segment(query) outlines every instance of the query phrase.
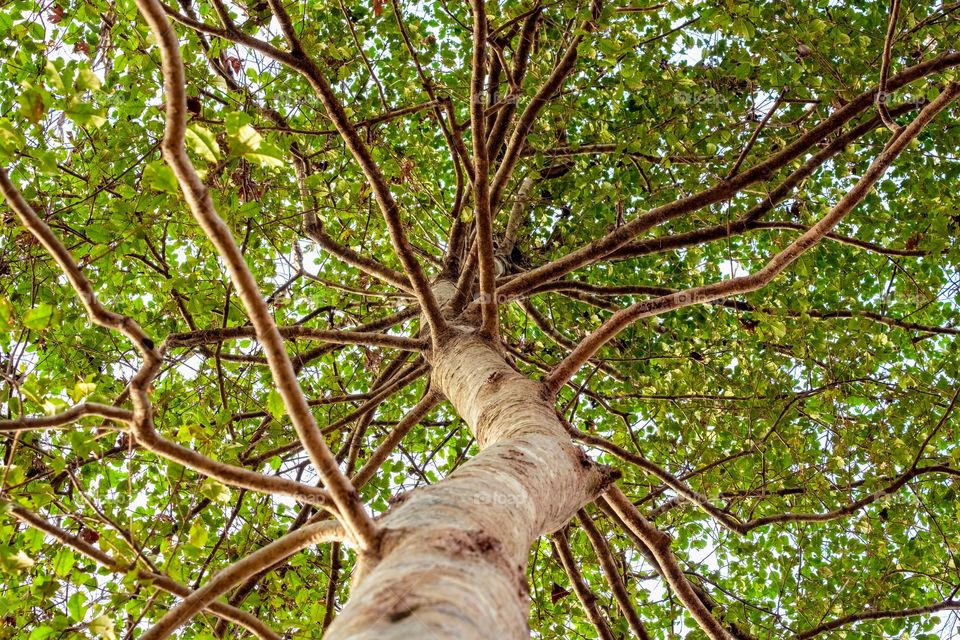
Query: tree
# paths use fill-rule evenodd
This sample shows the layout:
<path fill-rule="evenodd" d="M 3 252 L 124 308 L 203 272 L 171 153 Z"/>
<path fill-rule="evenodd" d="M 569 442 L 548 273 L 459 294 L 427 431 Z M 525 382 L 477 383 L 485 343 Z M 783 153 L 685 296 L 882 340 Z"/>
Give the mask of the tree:
<path fill-rule="evenodd" d="M 620 5 L 530 1 L 406 4 L 148 1 L 11 1 L 1 12 L 0 184 L 6 203 L 0 236 L 0 361 L 4 393 L 0 613 L 4 638 L 491 638 L 654 638 L 948 638 L 957 633 L 960 446 L 958 442 L 958 145 L 960 4 L 704 2 Z"/>

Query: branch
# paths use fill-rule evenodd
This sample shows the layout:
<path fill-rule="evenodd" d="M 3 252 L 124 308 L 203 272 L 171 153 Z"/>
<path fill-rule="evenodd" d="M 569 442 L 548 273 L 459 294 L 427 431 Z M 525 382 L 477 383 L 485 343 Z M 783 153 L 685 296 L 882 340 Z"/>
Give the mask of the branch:
<path fill-rule="evenodd" d="M 356 472 L 352 478 L 352 482 L 358 489 L 364 486 L 378 471 L 380 467 L 393 450 L 397 447 L 408 432 L 414 427 L 439 403 L 442 398 L 439 394 L 435 394 L 428 392 L 392 429 L 376 450 L 372 452 L 362 468 Z"/>
<path fill-rule="evenodd" d="M 340 8 L 350 32 L 354 43 L 371 78 L 376 86 L 380 99 L 382 105 L 385 110 L 389 109 L 383 86 L 376 74 L 370 61 L 364 50 L 353 24 L 353 21 L 349 12 L 342 0 L 337 0 Z"/>
<path fill-rule="evenodd" d="M 651 637 L 645 628 L 634 607 L 629 594 L 618 570 L 611 548 L 587 512 L 583 508 L 578 512 L 577 517 L 583 528 L 599 561 L 615 599 L 630 628 L 635 636 L 641 640 L 651 640 Z"/>
<path fill-rule="evenodd" d="M 606 620 L 601 614 L 597 602 L 596 596 L 591 590 L 580 572 L 570 549 L 566 530 L 561 530 L 554 534 L 553 538 L 560 562 L 588 618 L 595 628 L 601 640 L 616 640 Z"/>
<path fill-rule="evenodd" d="M 787 91 L 785 88 L 779 95 L 772 106 L 764 117 L 754 130 L 751 135 L 727 176 L 727 179 L 734 177 L 737 173 L 759 137 L 760 134 L 767 125 L 774 114 L 780 107 L 786 95 Z"/>
<path fill-rule="evenodd" d="M 355 128 L 364 128 L 396 119 L 403 116 L 429 109 L 435 109 L 440 105 L 439 101 L 430 100 L 425 102 L 388 110 L 380 114 L 363 119 L 354 123 Z M 286 133 L 311 136 L 339 136 L 339 132 L 335 129 L 306 129 L 291 127 L 285 123 L 272 126 L 262 126 L 257 129 L 267 131 L 271 130 Z"/>
<path fill-rule="evenodd" d="M 894 137 L 874 160 L 860 179 L 825 216 L 785 249 L 773 256 L 763 268 L 751 274 L 681 291 L 677 293 L 638 303 L 616 313 L 583 340 L 545 379 L 546 386 L 555 393 L 591 357 L 607 342 L 636 320 L 687 306 L 706 303 L 722 298 L 754 291 L 763 287 L 807 251 L 814 246 L 865 198 L 897 157 L 934 117 L 960 95 L 960 83 L 950 83 L 936 99 L 922 109 L 916 118 L 901 133 Z"/>
<path fill-rule="evenodd" d="M 896 492 L 914 478 L 929 473 L 944 473 L 951 476 L 958 476 L 958 471 L 942 465 L 919 467 L 923 452 L 936 433 L 941 429 L 955 408 L 960 392 L 958 388 L 937 424 L 927 436 L 918 451 L 911 466 L 885 486 L 857 500 L 849 502 L 842 507 L 823 513 L 806 513 L 790 512 L 773 514 L 745 521 L 715 506 L 703 495 L 694 491 L 684 482 L 664 469 L 640 455 L 634 454 L 598 436 L 584 433 L 571 426 L 565 419 L 561 421 L 572 437 L 584 443 L 599 447 L 637 466 L 655 476 L 685 499 L 716 519 L 718 523 L 733 532 L 743 535 L 756 528 L 774 523 L 795 522 L 829 522 L 849 515 Z"/>
<path fill-rule="evenodd" d="M 500 249 L 501 254 L 508 256 L 510 255 L 516 243 L 526 210 L 529 201 L 530 193 L 536 182 L 530 177 L 525 177 L 521 185 L 515 198 L 509 215 Z"/>
<path fill-rule="evenodd" d="M 797 169 L 792 172 L 760 201 L 740 218 L 732 222 L 678 234 L 658 237 L 626 245 L 608 255 L 607 259 L 618 259 L 643 255 L 681 248 L 704 242 L 721 239 L 745 232 L 758 227 L 759 221 L 771 211 L 791 193 L 794 188 L 830 159 L 845 149 L 847 145 L 872 131 L 881 124 L 879 117 L 874 117 L 839 135 L 823 148 L 811 156 Z M 912 110 L 912 105 L 903 105 L 895 109 L 895 113 L 901 114 Z"/>
<path fill-rule="evenodd" d="M 336 129 L 366 176 L 386 222 L 393 246 L 406 272 L 435 336 L 441 335 L 446 326 L 438 306 L 431 293 L 429 283 L 414 255 L 413 247 L 406 238 L 400 218 L 399 208 L 379 167 L 351 122 L 324 75 L 315 62 L 308 58 L 299 43 L 288 17 L 279 2 L 272 2 L 271 7 L 293 49 L 290 54 L 244 33 L 231 22 L 221 2 L 215 0 L 214 5 L 225 25 L 222 29 L 199 22 L 159 3 L 159 0 L 144 0 L 144 4 L 155 2 L 176 21 L 197 31 L 215 35 L 258 51 L 303 74 L 315 91 Z M 168 120 L 172 117 L 168 110 Z"/>
<path fill-rule="evenodd" d="M 352 535 L 362 550 L 377 547 L 377 527 L 365 510 L 355 490 L 338 466 L 319 430 L 298 381 L 280 333 L 237 244 L 230 229 L 216 212 L 208 190 L 194 169 L 184 146 L 187 114 L 184 71 L 177 38 L 158 0 L 137 0 L 137 7 L 148 23 L 161 51 L 166 109 L 166 122 L 162 150 L 164 158 L 176 176 L 192 213 L 223 259 L 239 298 L 243 302 L 268 361 L 278 391 L 299 437 Z"/>
<path fill-rule="evenodd" d="M 804 316 L 821 320 L 862 318 L 902 330 L 944 335 L 960 335 L 960 328 L 949 326 L 937 326 L 905 321 L 868 310 L 819 310 L 813 309 L 802 312 L 757 306 L 746 302 L 720 299 L 711 302 L 712 305 L 738 311 L 758 312 L 774 316 L 782 313 L 785 317 L 799 318 Z M 635 285 L 605 286 L 570 280 L 560 280 L 535 287 L 530 293 L 558 292 L 564 294 L 578 294 L 570 296 L 598 307 L 616 312 L 622 310 L 616 304 L 605 302 L 602 297 L 647 295 L 656 296 L 664 296 L 678 293 L 677 289 L 666 287 L 643 285 Z"/>
<path fill-rule="evenodd" d="M 429 365 L 416 362 L 408 368 L 408 372 L 392 381 L 381 390 L 370 394 L 368 399 L 358 408 L 332 423 L 322 428 L 322 434 L 326 435 L 336 432 L 357 418 L 362 416 L 372 410 L 385 399 L 397 390 L 408 385 L 421 377 L 429 369 Z M 297 450 L 303 446 L 298 440 L 265 452 L 247 460 L 247 464 L 259 464 L 275 456 Z"/>
<path fill-rule="evenodd" d="M 353 344 L 378 346 L 403 350 L 421 352 L 427 348 L 428 343 L 419 339 L 373 332 L 355 331 L 325 330 L 295 325 L 277 328 L 281 336 L 288 339 L 301 338 L 341 345 Z M 208 329 L 171 334 L 162 342 L 165 348 L 189 347 L 257 336 L 254 327 L 245 326 L 219 329 Z"/>
<path fill-rule="evenodd" d="M 162 353 L 133 319 L 107 310 L 97 298 L 92 285 L 64 246 L 9 180 L 5 171 L 0 167 L 0 189 L 12 209 L 29 232 L 37 238 L 67 277 L 94 323 L 117 331 L 130 339 L 143 356 L 143 364 L 128 386 L 133 409 L 131 430 L 137 442 L 147 450 L 228 485 L 276 495 L 281 495 L 327 508 L 331 507 L 329 494 L 321 489 L 281 477 L 269 476 L 212 460 L 195 451 L 165 439 L 158 434 L 154 426 L 152 409 L 147 390 L 163 361 Z"/>
<path fill-rule="evenodd" d="M 887 108 L 887 103 L 889 96 L 887 89 L 887 84 L 890 67 L 892 47 L 896 34 L 896 28 L 900 7 L 900 0 L 891 0 L 888 23 L 881 60 L 879 87 L 875 100 L 878 113 L 885 126 L 895 135 L 900 133 L 902 127 L 893 120 Z"/>
<path fill-rule="evenodd" d="M 133 422 L 133 415 L 131 411 L 114 406 L 88 402 L 84 402 L 55 415 L 34 417 L 26 417 L 15 420 L 0 420 L 0 432 L 14 432 L 53 428 L 64 428 L 87 416 L 96 416 L 128 425 Z M 119 429 L 126 431 L 124 426 Z"/>
<path fill-rule="evenodd" d="M 626 156 L 645 160 L 654 164 L 660 164 L 668 161 L 672 164 L 695 164 L 711 160 L 713 156 L 683 156 L 675 155 L 659 156 L 625 149 L 624 143 L 598 143 L 555 147 L 545 149 L 525 148 L 520 156 L 525 157 L 540 155 L 551 158 L 598 154 L 621 153 Z"/>
<path fill-rule="evenodd" d="M 615 228 L 606 235 L 563 256 L 554 261 L 531 270 L 515 278 L 499 289 L 502 296 L 514 296 L 525 292 L 536 285 L 553 280 L 606 256 L 627 244 L 638 235 L 663 222 L 727 199 L 749 185 L 771 177 L 780 169 L 851 120 L 873 103 L 877 89 L 872 89 L 858 96 L 792 143 L 762 162 L 758 163 L 729 180 L 725 180 L 700 192 L 648 211 L 628 223 Z M 907 69 L 889 79 L 888 88 L 899 88 L 919 78 L 960 64 L 960 52 L 952 52 Z"/>
<path fill-rule="evenodd" d="M 169 610 L 166 614 L 141 636 L 139 640 L 162 640 L 168 637 L 178 628 L 187 622 L 197 613 L 215 601 L 223 594 L 236 585 L 257 573 L 286 559 L 305 548 L 327 542 L 347 540 L 346 533 L 336 521 L 321 521 L 303 527 L 287 534 L 217 572 L 204 586 L 185 597 L 181 603 Z"/>
<path fill-rule="evenodd" d="M 824 623 L 793 636 L 793 640 L 805 640 L 852 623 L 870 620 L 901 618 L 915 616 L 949 610 L 960 610 L 960 600 L 952 599 L 943 600 L 937 603 L 900 610 L 884 610 L 864 611 L 846 616 Z"/>
<path fill-rule="evenodd" d="M 536 30 L 539 25 L 543 10 L 538 0 L 536 6 L 526 14 L 520 34 L 519 42 L 514 57 L 514 65 L 512 71 L 508 71 L 508 82 L 511 86 L 511 92 L 521 88 L 528 67 L 529 57 L 533 47 Z M 487 135 L 487 151 L 488 157 L 496 157 L 502 146 L 509 125 L 516 111 L 519 96 L 510 94 L 503 99 L 503 106 L 498 112 L 495 120 Z"/>
<path fill-rule="evenodd" d="M 637 534 L 611 507 L 608 501 L 604 499 L 599 499 L 594 504 L 610 519 L 612 523 L 619 527 L 636 546 L 637 550 L 644 559 L 660 577 L 666 580 L 666 576 L 657 559 L 647 545 Z M 687 580 L 687 582 L 694 591 L 696 596 L 711 614 L 718 607 L 717 603 L 703 587 L 697 583 Z M 737 640 L 756 640 L 750 633 L 734 623 L 727 623 L 727 629 L 731 636 Z"/>
<path fill-rule="evenodd" d="M 547 79 L 524 109 L 511 135 L 491 185 L 490 199 L 492 211 L 496 211 L 507 184 L 520 158 L 528 136 L 539 114 L 560 89 L 565 81 L 575 68 L 579 46 L 585 34 L 593 30 L 593 22 L 586 21 L 579 26 L 582 33 L 577 34 L 561 56 Z M 593 0 L 591 7 L 594 20 L 600 16 L 600 0 Z"/>
<path fill-rule="evenodd" d="M 480 334 L 499 344 L 495 266 L 489 173 L 489 160 L 486 142 L 486 122 L 484 92 L 484 80 L 486 76 L 486 66 L 485 62 L 488 27 L 484 0 L 471 0 L 473 19 L 473 44 L 471 64 L 470 109 L 474 163 L 474 204 L 476 220 L 476 243 L 479 265 L 481 319 Z"/>
<path fill-rule="evenodd" d="M 316 93 L 329 117 L 366 177 L 384 218 L 392 243 L 421 306 L 426 320 L 432 330 L 433 339 L 437 340 L 446 330 L 446 324 L 439 306 L 432 292 L 430 283 L 414 254 L 414 249 L 407 238 L 402 225 L 399 207 L 378 165 L 352 123 L 324 74 L 314 61 L 306 55 L 279 0 L 269 0 L 271 8 L 277 17 L 286 38 L 291 46 L 294 62 L 290 66 L 304 76 Z"/>
<path fill-rule="evenodd" d="M 354 267 L 362 272 L 404 291 L 411 292 L 411 286 L 408 278 L 371 257 L 360 254 L 349 247 L 340 243 L 327 233 L 313 209 L 308 209 L 304 214 L 304 231 L 306 235 L 324 249 L 347 264 Z"/>
<path fill-rule="evenodd" d="M 123 564 L 101 550 L 42 518 L 37 514 L 16 504 L 8 503 L 10 513 L 19 520 L 32 527 L 43 532 L 67 546 L 108 568 L 112 572 L 123 575 L 129 573 L 131 567 Z M 219 602 L 211 601 L 206 607 L 209 612 L 223 619 L 237 624 L 264 640 L 280 640 L 281 636 L 272 630 L 256 617 L 233 606 Z M 136 569 L 137 578 L 150 582 L 162 590 L 180 597 L 189 597 L 192 592 L 188 587 L 173 580 L 167 575 L 144 569 Z"/>
<path fill-rule="evenodd" d="M 444 122 L 444 112 L 441 107 L 448 108 L 451 104 L 449 98 L 438 100 L 433 84 L 425 72 L 414 48 L 403 20 L 401 9 L 398 0 L 390 0 L 394 10 L 394 16 L 401 36 L 414 64 L 423 89 L 435 104 L 433 108 L 434 115 L 450 152 L 452 161 L 458 178 L 458 183 L 462 181 L 460 162 L 462 162 L 471 180 L 473 179 L 473 169 L 457 131 L 452 109 L 448 110 L 451 131 Z"/>
<path fill-rule="evenodd" d="M 730 636 L 700 599 L 683 572 L 670 550 L 670 538 L 645 519 L 618 487 L 614 484 L 601 498 L 638 537 L 642 540 L 656 560 L 666 581 L 701 628 L 711 640 L 727 640 Z"/>

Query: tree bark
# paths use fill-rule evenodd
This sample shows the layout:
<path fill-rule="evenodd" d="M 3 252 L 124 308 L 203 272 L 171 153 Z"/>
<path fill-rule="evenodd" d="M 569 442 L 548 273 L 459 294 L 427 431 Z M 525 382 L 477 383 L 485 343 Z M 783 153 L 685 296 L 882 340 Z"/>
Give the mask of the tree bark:
<path fill-rule="evenodd" d="M 384 530 L 378 557 L 361 557 L 361 569 L 354 578 L 348 603 L 328 631 L 329 640 L 436 638 L 481 639 L 493 637 L 508 639 L 528 638 L 529 597 L 525 569 L 530 546 L 540 536 L 559 529 L 617 477 L 613 469 L 595 464 L 572 442 L 556 415 L 553 400 L 542 384 L 517 373 L 491 344 L 458 328 L 446 335 L 432 355 L 434 387 L 444 394 L 475 435 L 482 452 L 441 482 L 401 495 L 380 523 Z"/>

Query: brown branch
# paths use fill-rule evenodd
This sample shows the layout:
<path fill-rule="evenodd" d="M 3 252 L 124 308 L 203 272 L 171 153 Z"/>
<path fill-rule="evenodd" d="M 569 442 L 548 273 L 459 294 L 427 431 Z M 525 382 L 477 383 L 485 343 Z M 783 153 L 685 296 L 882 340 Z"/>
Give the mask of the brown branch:
<path fill-rule="evenodd" d="M 785 89 L 779 95 L 772 106 L 754 130 L 751 135 L 727 176 L 728 180 L 736 175 L 750 151 L 753 147 L 762 131 L 767 125 L 774 114 L 778 110 L 786 96 L 787 90 Z"/>
<path fill-rule="evenodd" d="M 328 582 L 324 600 L 325 605 L 324 616 L 320 627 L 325 631 L 329 626 L 335 616 L 337 588 L 339 583 L 341 568 L 341 545 L 335 542 L 331 546 L 331 564 Z"/>
<path fill-rule="evenodd" d="M 524 109 L 515 125 L 491 185 L 490 198 L 491 211 L 497 211 L 504 191 L 525 146 L 529 134 L 540 113 L 559 91 L 564 82 L 575 69 L 577 58 L 577 50 L 584 37 L 583 33 L 592 31 L 594 23 L 587 21 L 579 26 L 581 32 L 576 35 L 560 57 L 547 79 Z M 593 18 L 596 19 L 599 15 L 600 4 L 599 0 L 594 0 L 592 4 Z"/>
<path fill-rule="evenodd" d="M 794 188 L 830 159 L 847 148 L 850 143 L 862 137 L 881 125 L 879 117 L 873 117 L 834 138 L 829 144 L 811 156 L 797 169 L 792 172 L 760 201 L 740 218 L 732 222 L 688 232 L 648 239 L 624 246 L 608 255 L 608 259 L 619 259 L 656 253 L 725 238 L 745 232 L 757 227 L 757 223 L 780 203 L 787 198 Z M 899 114 L 912 110 L 912 105 L 903 105 L 894 110 Z"/>
<path fill-rule="evenodd" d="M 683 156 L 675 155 L 661 156 L 626 150 L 624 143 L 599 143 L 571 146 L 554 147 L 547 149 L 536 149 L 528 147 L 521 153 L 522 157 L 541 155 L 552 158 L 585 155 L 615 153 L 621 153 L 627 156 L 645 160 L 654 164 L 660 164 L 666 162 L 673 164 L 695 164 L 711 160 L 712 156 Z"/>
<path fill-rule="evenodd" d="M 686 577 L 670 549 L 670 538 L 645 519 L 618 487 L 614 484 L 601 498 L 644 543 L 658 564 L 666 581 L 676 594 L 681 602 L 701 628 L 711 640 L 726 640 L 730 637 L 727 631 L 704 604 Z"/>
<path fill-rule="evenodd" d="M 603 345 L 636 320 L 695 304 L 703 304 L 722 298 L 754 291 L 763 287 L 807 251 L 814 246 L 866 197 L 896 158 L 933 118 L 960 95 L 960 83 L 950 83 L 901 133 L 894 137 L 874 160 L 860 179 L 825 216 L 786 248 L 772 257 L 763 268 L 751 274 L 687 290 L 636 304 L 616 313 L 589 335 L 547 376 L 544 384 L 555 393 Z"/>
<path fill-rule="evenodd" d="M 502 146 L 508 130 L 509 125 L 516 111 L 519 97 L 514 91 L 519 92 L 527 71 L 530 54 L 532 50 L 536 31 L 540 23 L 543 9 L 538 0 L 534 9 L 528 12 L 521 28 L 519 41 L 514 58 L 513 68 L 508 73 L 508 80 L 512 90 L 503 100 L 503 107 L 499 110 L 487 136 L 487 151 L 488 157 L 496 157 Z"/>
<path fill-rule="evenodd" d="M 446 326 L 437 304 L 432 295 L 428 281 L 403 230 L 399 208 L 380 169 L 353 125 L 321 70 L 303 51 L 289 18 L 279 2 L 272 2 L 271 7 L 293 50 L 289 54 L 244 33 L 233 24 L 221 2 L 215 0 L 214 5 L 224 24 L 222 29 L 199 22 L 181 14 L 155 0 L 173 19 L 197 31 L 219 36 L 230 41 L 247 46 L 268 56 L 303 74 L 315 91 L 330 119 L 366 176 L 386 222 L 393 246 L 410 279 L 427 321 L 434 329 L 434 338 L 440 335 Z"/>
<path fill-rule="evenodd" d="M 509 256 L 513 249 L 517 241 L 520 228 L 523 222 L 523 218 L 528 206 L 530 194 L 536 182 L 530 177 L 526 177 L 521 184 L 513 203 L 509 215 L 500 249 L 501 254 Z"/>
<path fill-rule="evenodd" d="M 360 254 L 351 248 L 339 242 L 327 233 L 314 210 L 309 209 L 304 212 L 304 233 L 319 246 L 345 263 L 358 269 L 358 270 L 406 292 L 412 291 L 409 279 L 402 274 L 388 267 L 379 261 L 369 256 Z"/>
<path fill-rule="evenodd" d="M 349 12 L 342 0 L 338 0 L 338 3 L 347 25 L 356 48 L 376 87 L 382 105 L 385 110 L 389 110 L 389 106 L 385 94 L 384 89 L 374 70 L 372 65 L 362 45 L 358 36 Z"/>
<path fill-rule="evenodd" d="M 851 624 L 861 621 L 900 618 L 909 617 L 949 610 L 960 610 L 960 600 L 949 598 L 937 603 L 899 610 L 869 610 L 849 615 L 833 620 L 824 623 L 793 636 L 792 640 L 807 640 L 823 633 Z"/>
<path fill-rule="evenodd" d="M 885 486 L 857 500 L 849 502 L 842 507 L 823 513 L 804 513 L 790 512 L 773 514 L 745 521 L 715 506 L 703 495 L 693 490 L 683 481 L 641 455 L 634 454 L 601 437 L 581 432 L 564 420 L 563 424 L 574 439 L 607 451 L 635 465 L 659 479 L 685 499 L 712 517 L 728 530 L 743 535 L 756 528 L 770 524 L 790 522 L 828 522 L 845 517 L 894 493 L 918 476 L 928 473 L 943 473 L 955 477 L 958 471 L 946 466 L 919 467 L 923 452 L 936 433 L 941 429 L 955 408 L 960 392 L 958 388 L 937 424 L 927 436 L 918 451 L 911 466 Z"/>
<path fill-rule="evenodd" d="M 720 299 L 709 302 L 712 305 L 738 311 L 758 312 L 773 316 L 780 314 L 794 318 L 808 317 L 821 320 L 861 318 L 903 330 L 943 335 L 960 335 L 960 328 L 948 326 L 937 326 L 905 321 L 868 310 L 819 310 L 813 309 L 802 311 L 784 310 L 757 306 L 746 302 Z M 616 312 L 622 309 L 611 303 L 605 303 L 602 298 L 596 297 L 645 295 L 654 296 L 666 296 L 679 292 L 674 288 L 645 285 L 621 285 L 605 286 L 570 280 L 561 280 L 536 287 L 530 294 L 536 294 L 554 291 L 562 293 L 576 293 L 580 295 L 574 297 L 604 309 Z"/>
<path fill-rule="evenodd" d="M 337 521 L 322 521 L 307 525 L 283 536 L 217 572 L 204 586 L 185 597 L 181 603 L 171 609 L 139 638 L 142 640 L 162 640 L 166 638 L 200 611 L 209 605 L 234 586 L 263 570 L 275 565 L 307 547 L 326 542 L 342 541 L 348 538 Z"/>
<path fill-rule="evenodd" d="M 390 431 L 388 435 L 371 454 L 363 466 L 352 476 L 352 482 L 358 489 L 364 486 L 378 471 L 381 465 L 399 444 L 408 432 L 420 422 L 441 400 L 441 396 L 428 392 Z"/>
<path fill-rule="evenodd" d="M 327 435 L 336 432 L 354 420 L 364 415 L 370 411 L 386 398 L 397 390 L 415 381 L 428 371 L 429 365 L 414 363 L 407 373 L 393 380 L 381 390 L 371 394 L 365 403 L 349 414 L 322 428 L 322 434 Z M 298 441 L 285 444 L 246 460 L 247 464 L 259 464 L 277 455 L 281 455 L 300 449 L 303 445 Z"/>
<path fill-rule="evenodd" d="M 377 346 L 408 351 L 424 351 L 428 345 L 426 341 L 414 338 L 371 332 L 341 330 L 326 330 L 295 325 L 277 328 L 282 337 L 289 339 L 298 338 L 321 341 L 333 344 L 344 345 L 352 344 Z M 256 330 L 250 326 L 210 329 L 169 334 L 162 344 L 168 348 L 191 347 L 243 338 L 256 337 Z"/>
<path fill-rule="evenodd" d="M 807 494 L 815 490 L 811 487 L 802 486 L 773 489 L 764 487 L 739 491 L 722 491 L 716 496 L 722 500 L 741 498 L 756 498 L 792 496 Z M 650 519 L 656 519 L 661 515 L 689 503 L 683 496 L 674 496 L 649 511 L 648 515 Z M 929 465 L 917 469 L 914 477 L 935 473 L 941 473 L 954 478 L 960 478 L 960 469 L 945 465 Z M 869 480 L 858 480 L 841 485 L 834 485 L 830 487 L 830 491 L 847 491 L 864 486 Z M 647 494 L 640 502 L 648 501 L 655 495 L 659 495 L 663 492 L 659 489 L 652 493 Z M 878 481 L 888 483 L 896 480 L 897 476 L 874 479 Z M 689 473 L 678 479 L 685 479 Z"/>
<path fill-rule="evenodd" d="M 354 123 L 354 127 L 359 129 L 390 121 L 407 115 L 435 108 L 441 103 L 432 100 L 424 102 L 389 110 L 377 115 L 369 117 Z M 275 126 L 267 126 L 259 127 L 260 130 L 272 130 L 292 134 L 312 136 L 339 136 L 339 132 L 335 129 L 325 129 L 321 130 L 296 128 L 279 124 Z"/>
<path fill-rule="evenodd" d="M 786 147 L 731 179 L 723 181 L 698 193 L 653 209 L 614 229 L 606 235 L 583 246 L 554 261 L 531 270 L 513 279 L 500 288 L 501 296 L 513 296 L 524 293 L 534 286 L 553 280 L 604 257 L 624 246 L 638 235 L 663 222 L 700 209 L 733 196 L 749 185 L 770 178 L 780 169 L 855 117 L 873 103 L 877 89 L 872 89 L 859 95 Z M 888 88 L 899 88 L 922 77 L 960 64 L 960 52 L 952 52 L 907 69 L 889 79 Z"/>
<path fill-rule="evenodd" d="M 377 527 L 365 510 L 356 492 L 337 464 L 318 428 L 301 389 L 280 333 L 230 229 L 216 212 L 208 190 L 197 174 L 186 152 L 185 137 L 187 113 L 184 70 L 178 40 L 158 0 L 138 0 L 137 5 L 157 39 L 161 54 L 166 108 L 166 121 L 162 150 L 164 158 L 177 178 L 191 212 L 224 261 L 238 296 L 244 305 L 269 363 L 275 384 L 298 435 L 352 535 L 361 549 L 375 548 L 377 544 Z"/>
<path fill-rule="evenodd" d="M 489 177 L 489 160 L 487 146 L 484 89 L 484 81 L 486 76 L 487 24 L 485 0 L 471 0 L 473 19 L 473 45 L 471 63 L 470 106 L 474 167 L 473 189 L 476 224 L 476 248 L 478 255 L 481 317 L 480 334 L 499 344 L 498 305 L 496 293 L 496 271 L 494 254 L 493 231 Z"/>
<path fill-rule="evenodd" d="M 433 108 L 434 115 L 449 150 L 459 181 L 462 181 L 460 163 L 464 163 L 464 169 L 472 181 L 473 177 L 473 169 L 457 130 L 455 120 L 449 99 L 443 100 L 438 99 L 432 82 L 425 72 L 414 48 L 403 20 L 402 14 L 398 0 L 390 0 L 394 10 L 394 16 L 402 39 L 413 61 L 422 86 L 427 94 L 435 104 Z M 444 109 L 446 109 L 449 116 L 450 128 L 448 128 L 444 120 Z"/>
<path fill-rule="evenodd" d="M 588 618 L 596 630 L 601 640 L 616 640 L 606 620 L 602 615 L 597 604 L 597 598 L 581 574 L 571 551 L 567 537 L 567 531 L 564 529 L 554 534 L 553 539 L 559 560 Z"/>
<path fill-rule="evenodd" d="M 641 640 L 652 640 L 634 607 L 626 587 L 619 573 L 617 565 L 610 547 L 586 510 L 582 509 L 576 515 L 583 528 L 600 563 L 602 569 L 620 610 L 626 619 L 631 630 L 635 636 Z"/>
<path fill-rule="evenodd" d="M 0 187 L 8 203 L 26 229 L 38 239 L 67 277 L 94 323 L 117 331 L 129 338 L 143 355 L 143 364 L 128 386 L 130 398 L 133 406 L 131 431 L 140 445 L 153 453 L 229 485 L 259 492 L 285 496 L 329 508 L 330 496 L 324 490 L 280 477 L 265 475 L 209 459 L 198 452 L 165 439 L 158 434 L 154 426 L 152 409 L 147 390 L 163 361 L 162 354 L 134 320 L 107 310 L 97 298 L 92 285 L 64 246 L 9 180 L 5 171 L 0 167 Z"/>
<path fill-rule="evenodd" d="M 133 412 L 111 405 L 88 402 L 84 402 L 76 405 L 58 414 L 46 416 L 24 417 L 14 420 L 0 420 L 0 432 L 14 432 L 53 428 L 65 428 L 86 416 L 96 416 L 127 425 L 133 422 Z M 120 430 L 127 430 L 127 427 L 119 427 Z M 108 425 L 99 425 L 103 428 Z"/>
<path fill-rule="evenodd" d="M 115 573 L 122 575 L 128 574 L 132 568 L 118 561 L 105 552 L 63 529 L 49 522 L 32 511 L 15 504 L 7 503 L 13 516 L 28 525 L 43 532 L 88 558 L 99 563 Z M 220 602 L 212 601 L 205 607 L 212 614 L 241 626 L 263 640 L 280 640 L 281 636 L 272 630 L 256 617 L 233 606 Z M 135 569 L 137 578 L 151 583 L 162 590 L 180 597 L 189 597 L 192 592 L 190 588 L 175 581 L 165 574 L 143 569 Z"/>
<path fill-rule="evenodd" d="M 901 257 L 920 257 L 928 255 L 926 251 L 914 249 L 900 249 L 890 248 L 849 236 L 829 232 L 824 238 L 838 243 L 847 245 L 881 255 Z M 751 224 L 754 229 L 781 229 L 797 231 L 803 233 L 809 230 L 808 226 L 787 221 L 772 221 L 766 222 L 758 221 Z"/>
<path fill-rule="evenodd" d="M 900 9 L 900 0 L 891 0 L 887 28 L 881 60 L 879 87 L 875 100 L 876 107 L 881 120 L 888 129 L 896 135 L 900 133 L 902 127 L 893 120 L 888 110 L 887 105 L 889 94 L 887 90 L 887 85 L 890 68 L 892 48 L 896 33 L 896 27 Z"/>
<path fill-rule="evenodd" d="M 292 50 L 294 61 L 290 66 L 304 76 L 314 90 L 330 119 L 366 177 L 384 218 L 391 241 L 421 306 L 426 321 L 431 326 L 433 339 L 437 340 L 446 330 L 446 323 L 431 289 L 430 283 L 416 257 L 412 246 L 406 236 L 400 214 L 400 209 L 378 165 L 352 123 L 324 74 L 315 61 L 305 54 L 292 27 L 283 27 L 290 20 L 278 0 L 270 0 L 273 13 L 280 16 L 279 21 Z"/>
<path fill-rule="evenodd" d="M 296 65 L 296 60 L 294 56 L 266 42 L 244 33 L 229 17 L 229 13 L 223 3 L 218 0 L 212 0 L 212 4 L 224 26 L 222 28 L 202 22 L 190 16 L 181 13 L 166 4 L 161 3 L 162 10 L 173 20 L 185 26 L 196 32 L 214 36 L 239 44 L 264 54 L 288 66 Z"/>

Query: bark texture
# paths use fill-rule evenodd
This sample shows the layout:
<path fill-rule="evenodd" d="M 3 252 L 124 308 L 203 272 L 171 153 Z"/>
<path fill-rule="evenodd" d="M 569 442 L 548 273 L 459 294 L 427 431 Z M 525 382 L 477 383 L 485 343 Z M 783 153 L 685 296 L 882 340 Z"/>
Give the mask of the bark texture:
<path fill-rule="evenodd" d="M 529 638 L 528 618 L 529 602 L 525 570 L 529 550 L 535 538 L 563 527 L 577 511 L 616 479 L 613 470 L 593 463 L 580 448 L 574 445 L 556 415 L 553 400 L 542 384 L 517 373 L 489 343 L 460 330 L 452 330 L 432 356 L 434 387 L 445 395 L 475 435 L 482 452 L 441 482 L 400 496 L 380 524 L 384 533 L 378 558 L 366 558 L 363 572 L 355 577 L 350 600 L 328 631 L 330 640 L 411 638 L 508 639 Z"/>

